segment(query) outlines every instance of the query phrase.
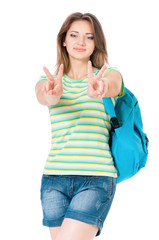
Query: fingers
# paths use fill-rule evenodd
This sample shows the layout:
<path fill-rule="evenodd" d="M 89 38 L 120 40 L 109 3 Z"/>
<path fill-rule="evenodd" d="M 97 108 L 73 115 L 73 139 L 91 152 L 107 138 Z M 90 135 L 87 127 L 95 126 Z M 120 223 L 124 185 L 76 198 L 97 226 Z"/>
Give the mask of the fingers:
<path fill-rule="evenodd" d="M 45 67 L 47 66 L 43 66 L 43 69 L 46 75 L 51 82 L 52 80 L 53 82 L 54 78 L 47 68 Z"/>
<path fill-rule="evenodd" d="M 96 74 L 97 79 L 101 79 L 102 76 L 107 67 L 108 66 L 104 65 L 103 66 L 100 70 L 97 75 Z"/>
<path fill-rule="evenodd" d="M 107 81 L 103 81 L 103 79 L 99 80 L 98 80 L 94 83 L 93 84 L 91 80 L 89 85 L 88 83 L 88 85 L 87 92 L 88 96 L 92 98 L 99 99 L 103 98 L 106 94 L 108 90 L 108 83 Z"/>
<path fill-rule="evenodd" d="M 48 82 L 47 80 L 43 87 L 42 91 L 43 91 L 48 95 L 54 95 L 52 94 L 57 95 L 62 94 L 63 90 L 62 85 L 62 78 L 63 74 L 64 66 L 62 63 L 59 68 L 58 74 L 57 77 L 54 78 L 54 77 L 44 65 L 43 68 L 43 69 L 45 73 L 48 78 Z"/>
<path fill-rule="evenodd" d="M 97 94 L 99 94 L 99 95 L 103 92 L 104 86 L 104 85 L 103 81 L 98 81 L 98 85 Z"/>
<path fill-rule="evenodd" d="M 64 65 L 62 63 L 59 68 L 59 69 L 57 77 L 58 79 L 62 80 L 63 73 L 64 67 Z"/>
<path fill-rule="evenodd" d="M 88 96 L 95 98 L 99 98 L 103 95 L 104 91 L 104 83 L 101 79 L 101 81 L 96 81 L 94 84 L 93 81 L 90 81 L 90 84 L 88 84 L 87 92 Z"/>
<path fill-rule="evenodd" d="M 60 86 L 58 85 L 56 85 L 52 90 L 51 88 L 48 92 L 47 90 L 47 95 L 54 95 L 52 94 L 57 95 L 62 94 L 62 90 Z"/>
<path fill-rule="evenodd" d="M 91 61 L 88 61 L 88 79 L 89 79 L 93 78 L 93 74 L 92 65 Z"/>
<path fill-rule="evenodd" d="M 105 82 L 104 85 L 104 90 L 102 96 L 102 97 L 106 96 L 106 94 L 108 90 L 108 82 Z"/>
<path fill-rule="evenodd" d="M 53 88 L 53 83 L 52 85 L 50 81 L 46 81 L 46 82 L 43 88 L 45 92 L 47 92 L 51 89 Z"/>
<path fill-rule="evenodd" d="M 92 79 L 93 77 L 93 72 L 92 65 L 91 61 L 88 61 L 88 79 Z M 104 65 L 103 66 L 100 70 L 96 76 L 96 79 L 99 79 L 97 80 L 101 79 L 102 76 L 107 67 L 108 66 Z"/>

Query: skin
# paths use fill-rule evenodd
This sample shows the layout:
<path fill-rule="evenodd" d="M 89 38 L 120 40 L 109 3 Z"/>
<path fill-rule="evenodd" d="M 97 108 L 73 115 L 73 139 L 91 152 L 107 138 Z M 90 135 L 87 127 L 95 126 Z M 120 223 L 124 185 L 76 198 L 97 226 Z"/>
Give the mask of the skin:
<path fill-rule="evenodd" d="M 63 46 L 66 47 L 67 51 L 69 55 L 69 59 L 71 68 L 67 74 L 70 78 L 78 80 L 79 79 L 81 79 L 88 74 L 88 62 L 95 48 L 95 44 L 93 36 L 93 31 L 91 26 L 89 22 L 85 21 L 76 21 L 71 24 L 71 25 L 66 35 L 65 42 L 64 40 Z M 83 51 L 78 51 L 78 49 L 85 50 Z"/>
<path fill-rule="evenodd" d="M 88 88 L 87 92 L 88 96 L 94 98 L 98 98 L 102 97 L 106 94 L 108 86 L 107 82 L 104 82 L 101 78 L 106 68 L 106 65 L 104 65 L 96 76 L 94 78 L 93 73 L 92 65 L 91 61 L 88 61 Z M 45 73 L 48 78 L 48 80 L 45 84 L 43 88 L 43 91 L 49 96 L 55 95 L 59 95 L 61 96 L 63 91 L 62 90 L 62 83 L 63 69 L 63 65 L 61 64 L 57 77 L 58 78 L 54 78 L 46 67 L 43 68 Z"/>
<path fill-rule="evenodd" d="M 90 60 L 90 57 L 94 50 L 95 46 L 93 36 L 93 32 L 90 23 L 86 21 L 74 21 L 71 25 L 66 35 L 65 42 L 64 40 L 63 45 L 67 50 L 69 55 L 70 65 L 71 66 L 69 72 L 66 73 L 70 78 L 78 80 L 88 75 L 88 88 L 87 93 L 89 97 L 94 98 L 102 99 L 104 97 L 113 97 L 118 95 L 120 91 L 121 87 L 122 81 L 121 77 L 119 73 L 114 71 L 108 72 L 102 79 L 101 77 L 106 69 L 106 65 L 103 66 L 97 75 L 93 78 L 93 73 L 94 69 Z M 48 69 L 44 65 L 43 69 L 45 73 L 48 78 L 48 81 L 43 81 L 38 84 L 36 88 L 37 97 L 40 103 L 44 105 L 53 105 L 57 104 L 62 94 L 62 83 L 63 69 L 63 65 L 61 64 L 58 74 L 56 78 L 52 76 Z"/>
<path fill-rule="evenodd" d="M 122 81 L 121 77 L 119 73 L 114 71 L 108 73 L 102 78 L 101 78 L 104 72 L 107 67 L 104 65 L 96 76 L 93 76 L 93 71 L 96 69 L 92 67 L 90 57 L 93 52 L 95 48 L 95 43 L 94 41 L 92 28 L 89 22 L 85 21 L 74 21 L 71 25 L 66 35 L 65 41 L 63 43 L 63 47 L 66 47 L 69 57 L 70 65 L 70 69 L 66 74 L 72 79 L 81 79 L 88 75 L 88 86 L 87 93 L 90 98 L 102 99 L 104 97 L 113 97 L 118 95 L 120 91 L 121 87 Z M 65 218 L 61 226 L 59 227 L 49 227 L 52 240 L 92 240 L 95 236 L 99 227 L 76 220 L 75 219 Z M 62 63 L 59 69 L 58 75 L 54 78 L 45 65 L 43 69 L 45 73 L 48 78 L 48 81 L 42 81 L 37 84 L 36 89 L 37 98 L 40 103 L 47 106 L 57 104 L 63 92 L 62 83 L 63 70 L 64 68 Z"/>

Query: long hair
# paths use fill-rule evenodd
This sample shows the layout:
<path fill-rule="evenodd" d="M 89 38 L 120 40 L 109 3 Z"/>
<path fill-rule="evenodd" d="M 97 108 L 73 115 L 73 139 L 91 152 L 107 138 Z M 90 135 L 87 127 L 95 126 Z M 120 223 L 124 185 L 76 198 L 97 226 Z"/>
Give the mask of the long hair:
<path fill-rule="evenodd" d="M 93 30 L 95 43 L 95 49 L 91 56 L 90 57 L 93 67 L 100 68 L 106 63 L 107 65 L 108 63 L 108 56 L 106 44 L 106 40 L 103 32 L 102 27 L 99 21 L 93 14 L 87 13 L 83 14 L 79 12 L 77 12 L 68 16 L 66 20 L 64 22 L 57 36 L 57 56 L 56 69 L 55 74 L 57 74 L 59 70 L 60 64 L 64 64 L 64 72 L 66 73 L 68 72 L 70 67 L 69 62 L 69 58 L 68 53 L 66 49 L 63 45 L 67 32 L 69 29 L 71 24 L 75 21 L 84 20 L 88 21 L 91 25 Z"/>

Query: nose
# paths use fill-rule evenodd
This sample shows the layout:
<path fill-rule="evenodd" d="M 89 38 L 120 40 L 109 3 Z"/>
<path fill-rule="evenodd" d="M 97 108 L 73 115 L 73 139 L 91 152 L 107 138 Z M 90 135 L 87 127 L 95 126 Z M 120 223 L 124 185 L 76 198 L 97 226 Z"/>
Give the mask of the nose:
<path fill-rule="evenodd" d="M 85 41 L 85 37 L 84 36 L 80 36 L 82 37 L 79 37 L 78 42 L 79 45 L 84 46 L 86 45 Z"/>

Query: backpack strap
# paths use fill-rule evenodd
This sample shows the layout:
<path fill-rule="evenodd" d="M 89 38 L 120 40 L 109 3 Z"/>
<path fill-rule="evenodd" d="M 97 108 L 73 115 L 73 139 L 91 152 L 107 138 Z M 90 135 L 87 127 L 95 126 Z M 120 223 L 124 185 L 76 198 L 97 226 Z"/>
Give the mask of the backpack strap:
<path fill-rule="evenodd" d="M 115 111 L 114 105 L 111 99 L 112 98 L 108 98 L 104 97 L 103 100 L 104 106 L 107 113 L 109 114 L 112 127 L 114 128 L 112 129 L 116 129 L 120 127 Z"/>

